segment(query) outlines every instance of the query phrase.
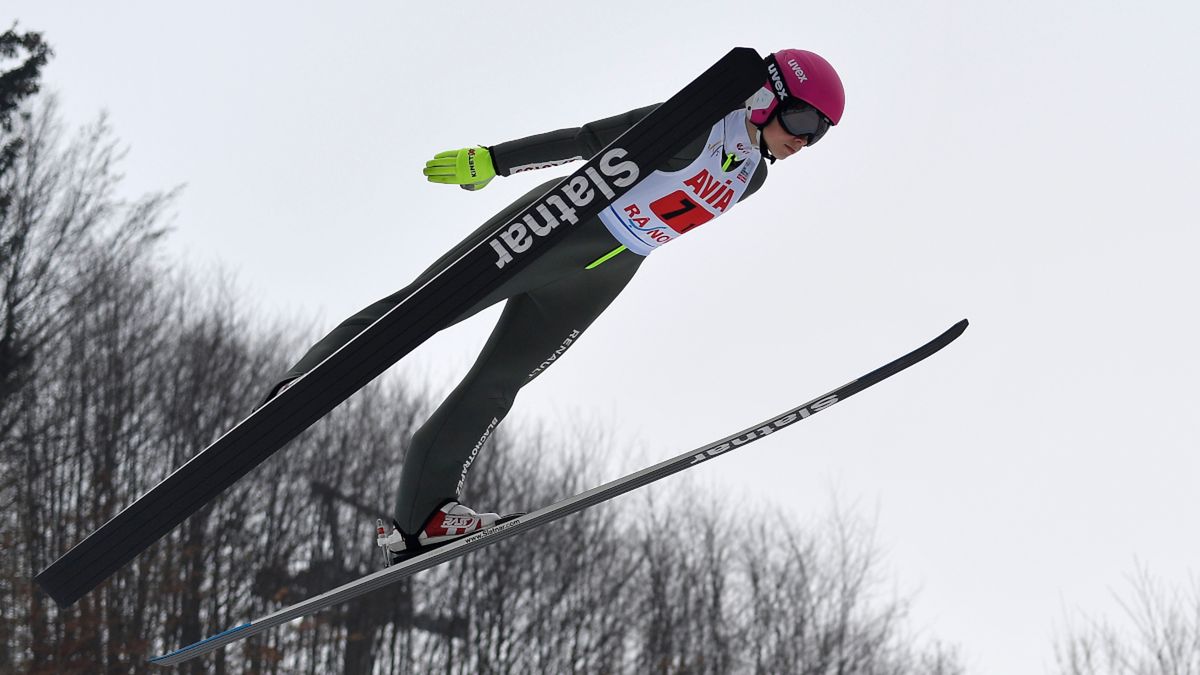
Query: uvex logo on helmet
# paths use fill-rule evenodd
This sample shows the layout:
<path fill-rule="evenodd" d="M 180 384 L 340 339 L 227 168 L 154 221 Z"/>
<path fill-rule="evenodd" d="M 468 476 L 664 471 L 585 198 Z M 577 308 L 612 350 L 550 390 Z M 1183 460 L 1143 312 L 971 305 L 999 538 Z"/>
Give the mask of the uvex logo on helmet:
<path fill-rule="evenodd" d="M 785 101 L 791 94 L 775 61 L 768 65 L 768 70 L 775 92 L 780 102 Z M 802 67 L 795 58 L 790 58 L 787 63 L 792 72 L 796 80 L 795 84 L 801 84 L 809 80 Z"/>
<path fill-rule="evenodd" d="M 775 62 L 772 61 L 768 66 L 768 70 L 771 81 L 777 97 L 779 101 L 783 101 L 789 98 L 789 93 L 778 68 Z"/>
<path fill-rule="evenodd" d="M 799 83 L 806 82 L 808 78 L 805 74 L 803 69 L 796 59 L 789 59 L 788 64 L 791 68 Z"/>

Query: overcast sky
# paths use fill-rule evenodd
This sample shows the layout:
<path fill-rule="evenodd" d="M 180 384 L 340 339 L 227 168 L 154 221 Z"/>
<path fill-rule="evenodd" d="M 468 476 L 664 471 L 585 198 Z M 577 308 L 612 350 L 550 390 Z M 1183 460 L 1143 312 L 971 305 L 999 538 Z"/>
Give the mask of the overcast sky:
<path fill-rule="evenodd" d="M 610 471 L 636 469 L 749 426 L 861 375 L 967 317 L 973 325 L 960 340 L 935 357 L 840 406 L 695 471 L 698 483 L 740 498 L 766 501 L 797 522 L 829 509 L 831 495 L 877 522 L 887 570 L 901 592 L 916 591 L 915 625 L 925 635 L 961 645 L 973 674 L 1043 673 L 1053 664 L 1052 640 L 1070 612 L 1111 613 L 1138 561 L 1167 582 L 1183 583 L 1200 573 L 1197 357 L 1200 323 L 1196 317 L 1200 100 L 1193 32 L 1200 16 L 1197 2 L 1078 1 L 779 3 L 528 3 L 60 2 L 9 0 L 0 21 L 43 32 L 57 53 L 44 74 L 71 125 L 84 124 L 105 109 L 130 154 L 124 165 L 128 195 L 186 183 L 176 209 L 171 251 L 197 270 L 229 269 L 265 322 L 280 316 L 311 317 L 314 336 L 364 305 L 400 287 L 487 217 L 555 171 L 502 179 L 477 194 L 424 182 L 419 169 L 437 151 L 516 138 L 614 114 L 666 98 L 733 46 L 817 50 L 839 68 L 848 93 L 845 117 L 820 145 L 774 167 L 765 188 L 725 217 L 654 253 L 625 294 L 554 368 L 521 395 L 512 420 L 561 426 L 601 424 L 637 449 Z M 493 310 L 437 337 L 400 366 L 446 388 L 468 368 L 497 314 Z"/>

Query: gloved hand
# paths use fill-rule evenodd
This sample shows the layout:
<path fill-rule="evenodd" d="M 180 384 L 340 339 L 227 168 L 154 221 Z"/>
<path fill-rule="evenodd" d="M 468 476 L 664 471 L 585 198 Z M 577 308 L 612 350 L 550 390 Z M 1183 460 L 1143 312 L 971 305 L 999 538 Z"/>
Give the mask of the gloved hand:
<path fill-rule="evenodd" d="M 427 162 L 423 172 L 430 182 L 448 184 L 457 184 L 467 190 L 478 190 L 484 187 L 497 175 L 489 151 L 486 147 L 477 146 L 470 148 L 466 148 L 438 153 L 435 158 Z"/>

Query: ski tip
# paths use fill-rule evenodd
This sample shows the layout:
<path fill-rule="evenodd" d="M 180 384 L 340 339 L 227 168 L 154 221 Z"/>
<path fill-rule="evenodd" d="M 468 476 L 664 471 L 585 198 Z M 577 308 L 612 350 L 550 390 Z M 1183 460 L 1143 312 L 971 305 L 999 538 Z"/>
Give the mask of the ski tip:
<path fill-rule="evenodd" d="M 953 325 L 932 341 L 929 345 L 937 345 L 935 351 L 957 339 L 965 331 L 969 324 L 968 320 L 965 318 Z"/>

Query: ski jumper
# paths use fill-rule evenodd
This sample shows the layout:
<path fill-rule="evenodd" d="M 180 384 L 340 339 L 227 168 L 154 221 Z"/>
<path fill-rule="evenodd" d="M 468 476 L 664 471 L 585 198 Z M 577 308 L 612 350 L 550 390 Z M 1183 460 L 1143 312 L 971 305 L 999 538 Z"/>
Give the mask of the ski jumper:
<path fill-rule="evenodd" d="M 453 325 L 500 301 L 507 304 L 471 371 L 412 437 L 403 466 L 394 516 L 399 529 L 416 533 L 435 509 L 462 493 L 471 463 L 512 406 L 518 391 L 557 361 L 627 285 L 646 256 L 658 246 L 715 217 L 758 189 L 766 178 L 766 166 L 745 129 L 746 110 L 736 110 L 686 146 L 596 218 L 578 223 L 566 237 L 445 327 Z M 656 107 L 650 106 L 588 124 L 503 143 L 490 148 L 497 175 L 506 175 L 592 157 Z M 271 390 L 272 396 L 285 383 L 306 373 L 471 247 L 476 246 L 538 198 L 559 179 L 538 186 L 486 222 L 406 287 L 371 305 L 341 323 L 306 353 Z"/>

